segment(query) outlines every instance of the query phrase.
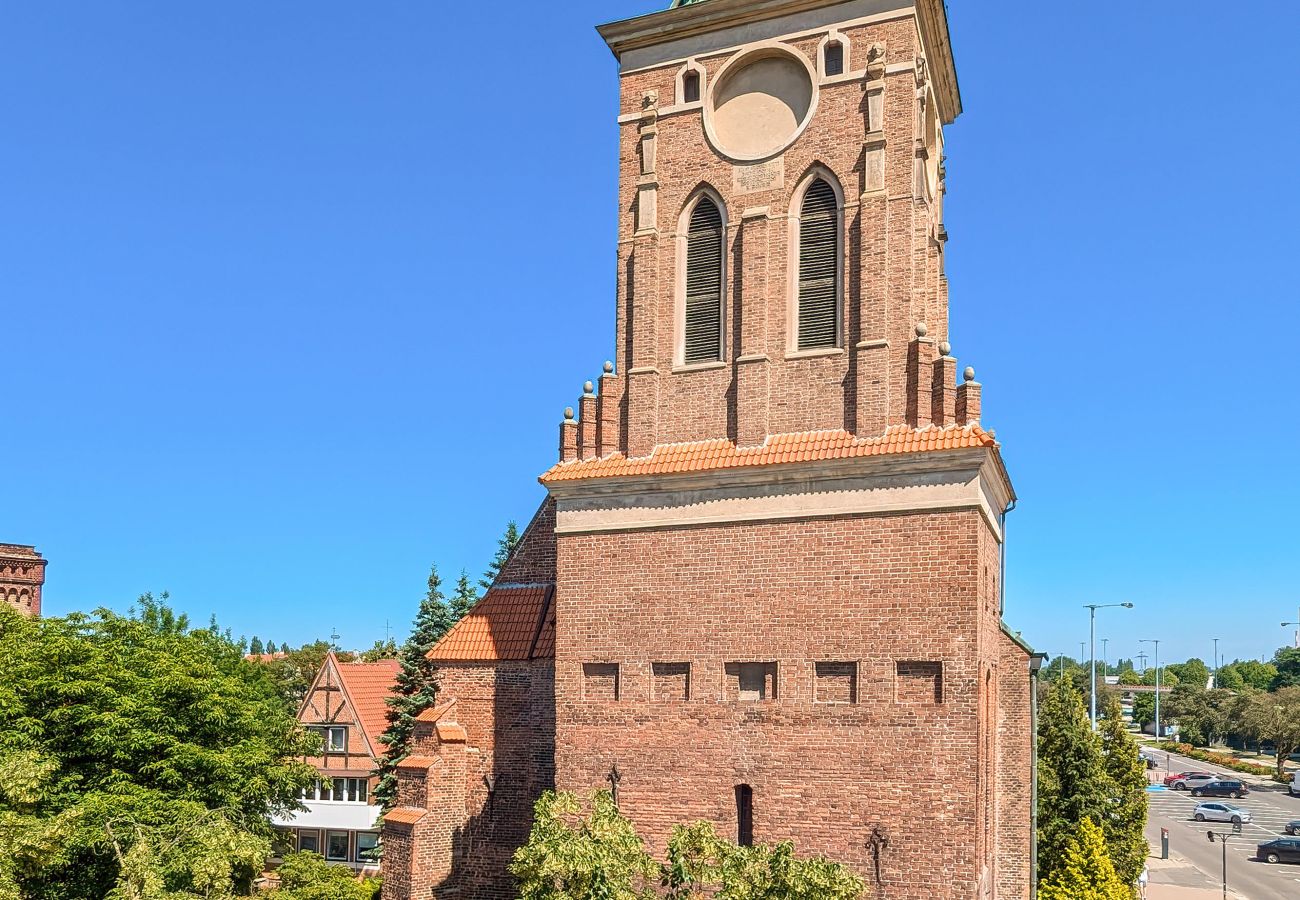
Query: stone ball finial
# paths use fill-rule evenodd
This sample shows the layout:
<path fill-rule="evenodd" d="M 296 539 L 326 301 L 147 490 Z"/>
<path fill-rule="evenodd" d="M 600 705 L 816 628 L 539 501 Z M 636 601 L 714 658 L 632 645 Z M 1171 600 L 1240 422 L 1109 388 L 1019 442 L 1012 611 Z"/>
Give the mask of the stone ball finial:
<path fill-rule="evenodd" d="M 605 361 L 603 366 L 603 370 L 605 374 L 612 374 L 614 371 L 614 364 L 610 361 Z"/>
<path fill-rule="evenodd" d="M 963 375 L 965 382 L 973 382 L 975 378 L 975 372 L 974 368 L 969 366 L 964 369 Z"/>
<path fill-rule="evenodd" d="M 571 407 L 566 407 L 564 411 L 564 418 L 566 421 L 572 421 L 574 418 L 574 409 Z"/>
<path fill-rule="evenodd" d="M 915 327 L 915 332 L 917 337 L 925 337 L 928 333 L 928 327 L 923 323 L 917 323 Z"/>
<path fill-rule="evenodd" d="M 585 394 L 590 394 L 594 393 L 594 387 L 593 382 L 587 380 L 584 384 L 583 389 Z"/>
<path fill-rule="evenodd" d="M 951 355 L 951 347 L 950 343 L 945 341 L 940 343 L 939 348 L 942 357 L 947 357 Z"/>

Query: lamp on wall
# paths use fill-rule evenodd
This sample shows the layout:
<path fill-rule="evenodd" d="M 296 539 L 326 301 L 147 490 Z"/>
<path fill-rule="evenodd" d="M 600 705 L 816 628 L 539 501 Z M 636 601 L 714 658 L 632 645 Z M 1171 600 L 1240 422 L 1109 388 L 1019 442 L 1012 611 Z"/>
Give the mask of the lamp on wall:
<path fill-rule="evenodd" d="M 488 807 L 489 813 L 492 813 L 494 797 L 498 780 L 498 776 L 494 774 L 485 774 L 483 778 L 488 794 Z"/>

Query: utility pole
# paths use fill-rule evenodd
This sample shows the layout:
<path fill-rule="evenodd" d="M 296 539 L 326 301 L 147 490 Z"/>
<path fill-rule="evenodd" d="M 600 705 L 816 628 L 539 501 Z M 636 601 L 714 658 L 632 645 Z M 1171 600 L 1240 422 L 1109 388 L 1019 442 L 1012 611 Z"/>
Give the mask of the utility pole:
<path fill-rule="evenodd" d="M 1218 688 L 1219 660 L 1217 647 L 1219 640 L 1218 638 L 1213 638 L 1214 650 L 1211 663 L 1212 667 L 1212 674 L 1211 687 Z"/>
<path fill-rule="evenodd" d="M 1143 651 L 1139 651 L 1137 657 L 1142 672 L 1145 673 L 1146 669 L 1146 664 L 1147 654 Z"/>
<path fill-rule="evenodd" d="M 1103 671 L 1103 676 L 1108 675 L 1108 650 L 1107 652 L 1108 639 L 1102 638 L 1101 640 L 1103 652 L 1102 651 Z"/>

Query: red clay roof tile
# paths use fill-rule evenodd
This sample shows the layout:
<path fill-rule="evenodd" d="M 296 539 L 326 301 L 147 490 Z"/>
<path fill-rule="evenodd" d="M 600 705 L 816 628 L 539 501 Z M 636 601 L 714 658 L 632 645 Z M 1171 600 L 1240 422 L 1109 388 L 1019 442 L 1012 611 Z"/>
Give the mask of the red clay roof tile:
<path fill-rule="evenodd" d="M 365 732 L 377 753 L 382 754 L 386 747 L 380 738 L 387 728 L 387 708 L 385 701 L 392 691 L 400 666 L 398 660 L 383 660 L 372 663 L 339 663 L 337 669 Z"/>
<path fill-rule="evenodd" d="M 844 430 L 794 433 L 769 436 L 765 443 L 757 447 L 740 448 L 727 439 L 658 446 L 648 457 L 629 459 L 619 452 L 603 458 L 558 463 L 539 479 L 544 484 L 585 479 L 672 474 L 694 471 L 761 466 L 798 461 L 841 459 L 894 454 L 997 446 L 994 436 L 977 425 L 915 428 L 908 426 L 891 426 L 884 434 L 870 438 L 859 438 Z"/>
<path fill-rule="evenodd" d="M 477 661 L 528 660 L 535 655 L 532 651 L 542 623 L 542 614 L 548 602 L 549 587 L 502 588 L 497 587 L 490 590 L 430 651 L 429 659 L 444 661 Z"/>
<path fill-rule="evenodd" d="M 384 822 L 413 826 L 422 820 L 427 814 L 427 810 L 419 808 L 403 807 L 398 807 L 384 814 Z"/>

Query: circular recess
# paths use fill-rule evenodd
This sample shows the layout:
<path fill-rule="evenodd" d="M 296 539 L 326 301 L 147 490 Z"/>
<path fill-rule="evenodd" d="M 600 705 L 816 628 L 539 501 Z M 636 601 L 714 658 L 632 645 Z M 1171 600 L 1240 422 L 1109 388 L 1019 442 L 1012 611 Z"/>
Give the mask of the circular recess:
<path fill-rule="evenodd" d="M 781 47 L 757 49 L 734 60 L 722 69 L 710 88 L 704 115 L 706 134 L 718 152 L 734 160 L 753 161 L 773 156 L 789 147 L 806 127 L 815 107 L 816 91 L 813 73 L 806 60 Z"/>

